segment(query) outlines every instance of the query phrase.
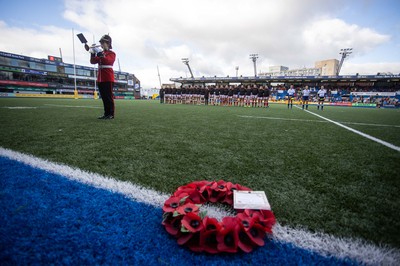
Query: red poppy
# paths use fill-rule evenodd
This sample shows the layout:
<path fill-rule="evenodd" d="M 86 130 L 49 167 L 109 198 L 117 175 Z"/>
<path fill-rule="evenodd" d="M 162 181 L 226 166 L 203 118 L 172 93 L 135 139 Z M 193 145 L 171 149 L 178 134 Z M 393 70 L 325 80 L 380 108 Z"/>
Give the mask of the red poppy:
<path fill-rule="evenodd" d="M 225 203 L 231 205 L 233 204 L 233 194 L 226 194 L 228 195 L 224 195 L 226 196 L 222 198 L 224 199 L 220 199 L 223 200 L 220 202 Z"/>
<path fill-rule="evenodd" d="M 249 236 L 253 243 L 254 243 L 259 246 L 263 246 L 264 244 L 264 239 L 266 235 L 265 230 L 264 232 L 264 227 L 257 223 L 256 223 L 247 231 L 247 235 Z"/>
<path fill-rule="evenodd" d="M 205 186 L 208 186 L 206 185 L 213 183 L 208 181 L 207 181 L 203 180 L 205 181 L 197 181 L 190 183 L 196 186 L 197 190 L 199 190 Z"/>
<path fill-rule="evenodd" d="M 253 213 L 259 213 L 259 210 L 245 209 L 244 212 L 247 216 L 251 217 L 255 214 Z"/>
<path fill-rule="evenodd" d="M 179 245 L 183 245 L 187 243 L 193 236 L 195 234 L 191 233 L 182 233 L 179 237 L 177 241 L 177 242 Z"/>
<path fill-rule="evenodd" d="M 196 186 L 192 183 L 194 182 L 187 184 L 183 186 L 178 187 L 178 190 L 177 188 L 176 192 L 181 190 L 185 190 L 186 189 L 195 187 Z"/>
<path fill-rule="evenodd" d="M 257 218 L 258 219 L 258 223 L 263 227 L 265 232 L 272 234 L 272 228 L 276 221 L 275 217 L 272 211 L 268 210 L 250 210 L 246 209 L 245 212 L 246 215 Z"/>
<path fill-rule="evenodd" d="M 168 233 L 174 236 L 178 236 L 180 232 L 181 228 L 181 221 L 183 217 L 183 216 L 172 217 L 172 214 L 171 217 L 164 221 L 163 224 L 165 228 Z"/>
<path fill-rule="evenodd" d="M 196 214 L 192 212 L 190 212 L 185 215 L 184 216 L 181 223 L 186 229 L 193 233 L 201 231 L 204 227 L 202 220 L 203 219 Z"/>
<path fill-rule="evenodd" d="M 179 190 L 181 191 L 177 191 L 172 195 L 175 197 L 177 197 L 182 198 L 187 197 L 189 196 L 189 192 L 186 190 Z"/>
<path fill-rule="evenodd" d="M 244 212 L 245 213 L 240 213 L 236 216 L 239 222 L 239 223 L 243 229 L 247 231 L 248 230 L 253 226 L 256 220 L 256 218 L 255 217 L 251 217 L 249 216 Z"/>
<path fill-rule="evenodd" d="M 211 182 L 205 181 L 197 181 L 181 187 L 174 193 L 174 196 L 183 197 L 188 196 L 188 197 L 192 202 L 200 204 L 206 202 L 206 200 L 200 191 L 200 189 L 207 185 L 207 184 Z"/>
<path fill-rule="evenodd" d="M 256 244 L 254 245 L 262 246 L 264 245 L 264 241 L 265 235 L 264 227 L 258 223 L 259 221 L 258 217 L 255 216 L 251 217 L 248 216 L 244 213 L 242 213 L 237 215 L 237 217 L 240 223 L 241 228 L 247 235 L 251 243 Z M 247 240 L 247 237 L 242 239 Z"/>
<path fill-rule="evenodd" d="M 211 218 L 207 216 L 203 219 L 204 230 L 205 229 L 207 231 L 219 231 L 222 227 L 221 225 L 216 218 Z"/>
<path fill-rule="evenodd" d="M 199 187 L 199 191 L 205 200 L 208 201 L 209 198 L 211 194 L 212 189 L 211 188 L 211 187 L 214 182 L 208 182 L 206 183 L 202 186 Z"/>
<path fill-rule="evenodd" d="M 219 252 L 218 248 L 218 244 L 217 237 L 218 231 L 214 230 L 212 231 L 205 231 L 201 233 L 200 238 L 200 244 L 203 248 L 203 250 L 209 253 L 214 254 L 218 253 Z"/>
<path fill-rule="evenodd" d="M 261 210 L 261 214 L 263 215 L 263 219 L 259 218 L 259 223 L 263 226 L 266 232 L 272 234 L 272 228 L 275 224 L 276 223 L 276 219 L 272 211 L 270 210 Z"/>
<path fill-rule="evenodd" d="M 184 215 L 188 213 L 193 212 L 197 213 L 199 211 L 199 207 L 196 205 L 192 203 L 187 203 L 183 205 L 178 207 L 176 210 L 179 214 Z"/>
<path fill-rule="evenodd" d="M 226 182 L 222 180 L 221 180 L 217 182 L 212 182 L 211 186 L 211 190 L 209 194 L 209 201 L 212 202 L 222 202 L 222 201 L 226 194 L 227 189 L 226 186 Z"/>
<path fill-rule="evenodd" d="M 253 243 L 250 238 L 247 234 L 244 229 L 240 228 L 239 232 L 238 233 L 239 238 L 238 247 L 243 251 L 247 253 L 251 252 L 253 249 Z"/>
<path fill-rule="evenodd" d="M 252 191 L 250 188 L 243 186 L 239 184 L 235 184 L 234 186 L 237 190 L 242 191 Z"/>
<path fill-rule="evenodd" d="M 189 195 L 192 191 L 196 190 L 196 186 L 192 184 L 187 184 L 189 185 L 182 186 L 177 189 L 174 193 L 173 196 L 180 197 L 184 197 Z"/>
<path fill-rule="evenodd" d="M 220 224 L 217 219 L 206 216 L 203 220 L 204 229 L 201 233 L 200 238 L 200 246 L 202 246 L 204 251 L 214 254 L 218 253 L 218 242 L 216 238 L 217 234 L 221 229 L 222 228 Z"/>
<path fill-rule="evenodd" d="M 166 201 L 165 202 L 163 207 L 163 211 L 166 212 L 173 212 L 179 207 L 181 198 L 172 196 Z"/>
<path fill-rule="evenodd" d="M 210 195 L 209 197 L 209 201 L 214 203 L 222 201 L 222 199 L 225 195 L 225 193 L 224 192 L 220 192 L 213 190 L 212 190 Z"/>
<path fill-rule="evenodd" d="M 234 190 L 236 190 L 240 191 L 241 190 L 246 191 L 250 191 L 252 190 L 248 188 L 240 185 L 238 184 L 234 184 L 230 182 L 226 182 L 226 193 L 224 198 L 222 199 L 221 199 L 223 203 L 228 203 L 226 204 L 232 205 L 233 203 L 233 196 Z"/>
<path fill-rule="evenodd" d="M 203 203 L 207 202 L 209 194 L 208 191 L 210 189 L 212 182 L 206 181 L 196 181 L 198 182 L 193 182 L 194 185 L 196 185 L 196 192 L 192 194 L 190 198 L 195 202 Z"/>
<path fill-rule="evenodd" d="M 217 182 L 213 182 L 211 188 L 216 191 L 223 191 L 223 192 L 227 191 L 227 186 L 226 188 L 227 183 L 225 181 L 221 180 Z"/>
<path fill-rule="evenodd" d="M 200 191 L 196 189 L 197 190 L 193 190 L 189 195 L 189 199 L 194 203 L 198 204 L 202 204 L 206 202 L 207 201 L 204 197 L 200 192 Z"/>
<path fill-rule="evenodd" d="M 201 233 L 199 232 L 197 233 L 192 234 L 193 236 L 186 243 L 189 249 L 195 252 L 200 252 L 204 250 L 203 246 L 200 243 Z"/>
<path fill-rule="evenodd" d="M 225 203 L 229 205 L 233 205 L 233 192 L 229 191 L 227 191 L 224 197 L 221 198 L 221 202 Z"/>
<path fill-rule="evenodd" d="M 217 247 L 219 251 L 233 253 L 237 252 L 238 245 L 239 239 L 238 233 L 239 229 L 240 228 L 238 223 L 236 217 L 224 217 L 222 221 L 222 223 L 224 226 L 218 233 L 216 237 L 218 242 L 218 243 Z"/>

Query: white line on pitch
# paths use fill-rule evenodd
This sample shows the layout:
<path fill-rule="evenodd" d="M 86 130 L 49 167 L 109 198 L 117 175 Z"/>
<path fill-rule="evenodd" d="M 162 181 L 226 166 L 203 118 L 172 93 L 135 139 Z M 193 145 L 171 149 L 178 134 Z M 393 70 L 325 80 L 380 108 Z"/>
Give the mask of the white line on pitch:
<path fill-rule="evenodd" d="M 5 106 L 0 108 L 11 109 L 18 109 L 16 110 L 25 109 L 35 109 L 38 107 L 34 107 L 18 106 L 11 106 L 9 107 Z"/>
<path fill-rule="evenodd" d="M 255 116 L 238 115 L 239 117 L 246 118 L 251 118 L 264 119 L 277 120 L 294 121 L 312 122 L 325 123 L 327 122 L 325 121 L 316 120 L 298 119 L 287 118 L 273 117 Z"/>
<path fill-rule="evenodd" d="M 58 107 L 76 108 L 89 108 L 102 109 L 102 107 L 94 106 L 80 106 L 64 105 L 48 104 L 44 104 L 45 106 Z"/>
<path fill-rule="evenodd" d="M 376 124 L 366 123 L 350 122 L 339 122 L 342 124 L 359 125 L 371 126 L 384 127 L 391 127 L 400 128 L 400 126 L 399 125 L 395 125 L 381 124 Z"/>
<path fill-rule="evenodd" d="M 339 126 L 344 128 L 357 134 L 376 142 L 381 144 L 392 149 L 400 152 L 400 147 L 394 145 L 390 143 L 374 137 L 359 131 L 352 128 L 344 125 L 340 123 L 324 117 L 320 115 L 307 110 L 303 110 L 305 111 L 320 118 Z M 294 106 L 296 107 L 300 109 L 300 107 Z"/>
<path fill-rule="evenodd" d="M 308 122 L 328 123 L 328 121 L 315 120 L 305 119 L 284 118 L 276 117 L 254 116 L 252 116 L 238 115 L 239 117 L 246 118 L 266 119 L 275 120 L 297 121 Z M 338 122 L 342 124 L 359 125 L 367 126 L 386 127 L 391 127 L 400 128 L 400 126 L 398 125 L 378 124 L 365 123 L 351 122 Z"/>

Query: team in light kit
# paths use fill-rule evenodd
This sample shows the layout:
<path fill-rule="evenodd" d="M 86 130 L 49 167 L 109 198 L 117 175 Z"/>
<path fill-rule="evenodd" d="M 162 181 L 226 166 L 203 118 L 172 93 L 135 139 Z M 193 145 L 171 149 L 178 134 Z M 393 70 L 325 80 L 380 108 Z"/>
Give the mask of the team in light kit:
<path fill-rule="evenodd" d="M 160 103 L 173 104 L 183 104 L 204 105 L 225 106 L 250 107 L 269 108 L 270 90 L 268 86 L 246 85 L 219 85 L 213 86 L 192 86 L 177 88 L 162 88 L 160 91 Z M 291 84 L 286 96 L 288 109 L 293 109 L 293 101 L 299 96 L 303 110 L 308 110 L 309 100 L 311 92 L 308 86 L 305 86 L 301 89 L 299 89 L 299 95 L 296 94 L 296 89 Z M 317 92 L 318 102 L 317 109 L 323 110 L 325 98 L 327 92 L 323 85 Z"/>

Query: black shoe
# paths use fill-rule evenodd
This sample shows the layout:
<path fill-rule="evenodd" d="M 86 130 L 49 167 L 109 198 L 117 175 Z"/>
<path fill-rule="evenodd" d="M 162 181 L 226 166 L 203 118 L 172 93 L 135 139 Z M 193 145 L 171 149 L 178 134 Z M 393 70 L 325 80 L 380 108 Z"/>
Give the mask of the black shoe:
<path fill-rule="evenodd" d="M 103 115 L 103 116 L 98 117 L 98 119 L 106 119 L 107 116 Z"/>
<path fill-rule="evenodd" d="M 114 119 L 114 116 L 113 115 L 109 115 L 104 118 L 105 119 Z"/>

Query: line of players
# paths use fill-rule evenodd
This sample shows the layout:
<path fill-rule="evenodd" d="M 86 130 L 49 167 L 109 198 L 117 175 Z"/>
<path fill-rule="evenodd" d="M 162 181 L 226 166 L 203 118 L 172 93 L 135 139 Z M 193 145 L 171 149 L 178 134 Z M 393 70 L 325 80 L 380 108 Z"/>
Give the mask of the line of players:
<path fill-rule="evenodd" d="M 212 86 L 202 87 L 194 86 L 178 88 L 166 88 L 162 93 L 160 90 L 161 103 L 174 104 L 197 104 L 229 106 L 250 107 L 262 107 L 266 108 L 270 106 L 268 102 L 270 94 L 270 89 L 266 86 L 262 86 L 250 85 L 246 86 L 242 85 L 236 86 L 221 85 L 219 86 Z"/>
<path fill-rule="evenodd" d="M 311 91 L 310 91 L 308 86 L 306 86 L 301 90 L 300 94 L 301 92 L 302 109 L 306 108 L 306 111 L 308 108 L 310 94 Z M 317 92 L 318 98 L 318 102 L 317 109 L 318 111 L 321 107 L 321 111 L 323 110 L 324 106 L 325 97 L 327 93 L 323 85 Z M 291 85 L 287 92 L 288 104 L 288 108 L 292 109 L 293 105 L 293 99 L 295 98 L 296 90 L 295 90 L 293 85 Z"/>

